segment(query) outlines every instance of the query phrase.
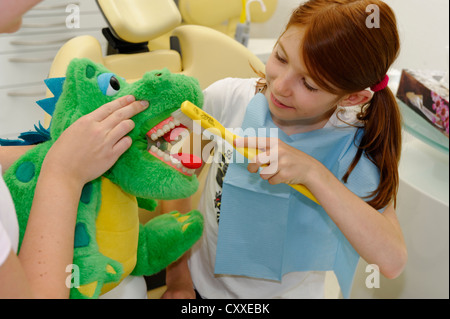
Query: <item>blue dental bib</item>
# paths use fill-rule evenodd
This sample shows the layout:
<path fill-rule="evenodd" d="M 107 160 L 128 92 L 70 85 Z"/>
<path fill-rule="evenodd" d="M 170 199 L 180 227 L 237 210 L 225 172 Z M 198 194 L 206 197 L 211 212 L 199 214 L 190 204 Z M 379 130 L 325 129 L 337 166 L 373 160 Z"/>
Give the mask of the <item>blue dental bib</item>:
<path fill-rule="evenodd" d="M 257 174 L 249 173 L 247 169 L 248 162 L 238 152 L 234 153 L 235 163 L 230 163 L 223 185 L 223 189 L 216 258 L 215 273 L 253 277 L 280 281 L 285 273 L 299 271 L 334 271 L 337 277 L 344 297 L 349 297 L 359 256 L 322 207 L 285 184 L 271 185 Z M 313 131 L 288 136 L 282 131 L 278 129 L 278 139 L 314 157 L 327 167 L 337 178 L 341 180 L 355 156 L 363 131 L 351 126 L 329 127 Z M 368 197 L 379 185 L 379 170 L 364 154 L 351 174 L 345 186 L 360 197 Z M 266 98 L 260 92 L 249 102 L 242 126 L 242 130 L 264 128 L 267 133 L 278 127 L 273 123 Z"/>

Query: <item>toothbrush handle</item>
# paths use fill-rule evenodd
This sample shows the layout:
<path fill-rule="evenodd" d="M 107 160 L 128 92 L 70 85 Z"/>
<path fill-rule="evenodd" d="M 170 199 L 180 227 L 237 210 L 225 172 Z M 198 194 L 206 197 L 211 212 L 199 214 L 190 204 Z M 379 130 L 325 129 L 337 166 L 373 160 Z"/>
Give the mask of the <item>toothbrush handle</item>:
<path fill-rule="evenodd" d="M 229 131 L 219 122 L 207 113 L 200 109 L 189 101 L 185 101 L 181 106 L 181 110 L 185 115 L 191 119 L 196 121 L 200 121 L 201 126 L 206 130 L 210 130 L 214 134 L 220 136 L 231 145 L 240 153 L 247 158 L 251 160 L 259 153 L 258 149 L 250 148 L 242 147 L 244 148 L 236 148 L 234 144 L 234 140 L 239 137 Z M 305 186 L 301 185 L 289 185 L 304 195 L 308 198 L 319 204 L 317 200 L 314 196 Z"/>
<path fill-rule="evenodd" d="M 256 149 L 244 147 L 240 148 L 236 147 L 232 144 L 231 144 L 238 152 L 250 160 L 251 160 L 260 152 Z"/>
<path fill-rule="evenodd" d="M 299 184 L 289 184 L 289 186 L 290 186 L 308 198 L 316 203 L 320 205 L 320 204 L 313 194 L 309 191 L 310 190 L 303 185 Z"/>

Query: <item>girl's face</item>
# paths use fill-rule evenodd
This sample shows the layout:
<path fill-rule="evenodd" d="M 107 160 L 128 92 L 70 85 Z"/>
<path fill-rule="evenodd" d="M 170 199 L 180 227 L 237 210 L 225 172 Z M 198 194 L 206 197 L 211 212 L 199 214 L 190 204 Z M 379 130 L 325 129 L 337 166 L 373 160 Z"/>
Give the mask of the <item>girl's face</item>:
<path fill-rule="evenodd" d="M 293 26 L 288 29 L 280 38 L 266 64 L 266 72 L 267 88 L 265 95 L 268 101 L 273 121 L 288 134 L 300 133 L 322 128 L 334 112 L 339 101 L 340 97 L 320 89 L 308 74 L 304 64 L 300 49 L 303 41 L 304 31 L 301 27 Z"/>

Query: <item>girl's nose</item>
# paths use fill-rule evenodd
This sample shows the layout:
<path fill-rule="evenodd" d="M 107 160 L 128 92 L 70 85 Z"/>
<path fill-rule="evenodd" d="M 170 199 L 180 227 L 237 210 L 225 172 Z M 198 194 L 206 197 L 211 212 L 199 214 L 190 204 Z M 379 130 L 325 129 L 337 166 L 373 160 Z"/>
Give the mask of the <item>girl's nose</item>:
<path fill-rule="evenodd" d="M 279 95 L 286 96 L 290 95 L 292 91 L 291 86 L 292 88 L 292 81 L 291 77 L 287 74 L 281 74 L 273 81 L 274 91 Z"/>

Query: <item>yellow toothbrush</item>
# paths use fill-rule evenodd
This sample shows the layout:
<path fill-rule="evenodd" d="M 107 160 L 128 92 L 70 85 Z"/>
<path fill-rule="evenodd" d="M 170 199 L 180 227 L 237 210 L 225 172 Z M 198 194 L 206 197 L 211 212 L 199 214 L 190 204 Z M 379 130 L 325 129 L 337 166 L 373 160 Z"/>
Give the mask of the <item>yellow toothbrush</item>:
<path fill-rule="evenodd" d="M 250 160 L 260 152 L 256 149 L 246 147 L 240 148 L 235 147 L 234 140 L 239 137 L 228 130 L 219 122 L 210 115 L 187 100 L 181 105 L 180 109 L 172 113 L 172 116 L 178 120 L 184 125 L 192 129 L 193 125 L 193 121 L 199 121 L 203 129 L 208 130 L 215 135 L 219 135 L 227 142 L 234 147 L 237 151 Z M 293 188 L 305 196 L 318 204 L 320 204 L 315 197 L 304 185 L 296 184 L 288 184 Z"/>

